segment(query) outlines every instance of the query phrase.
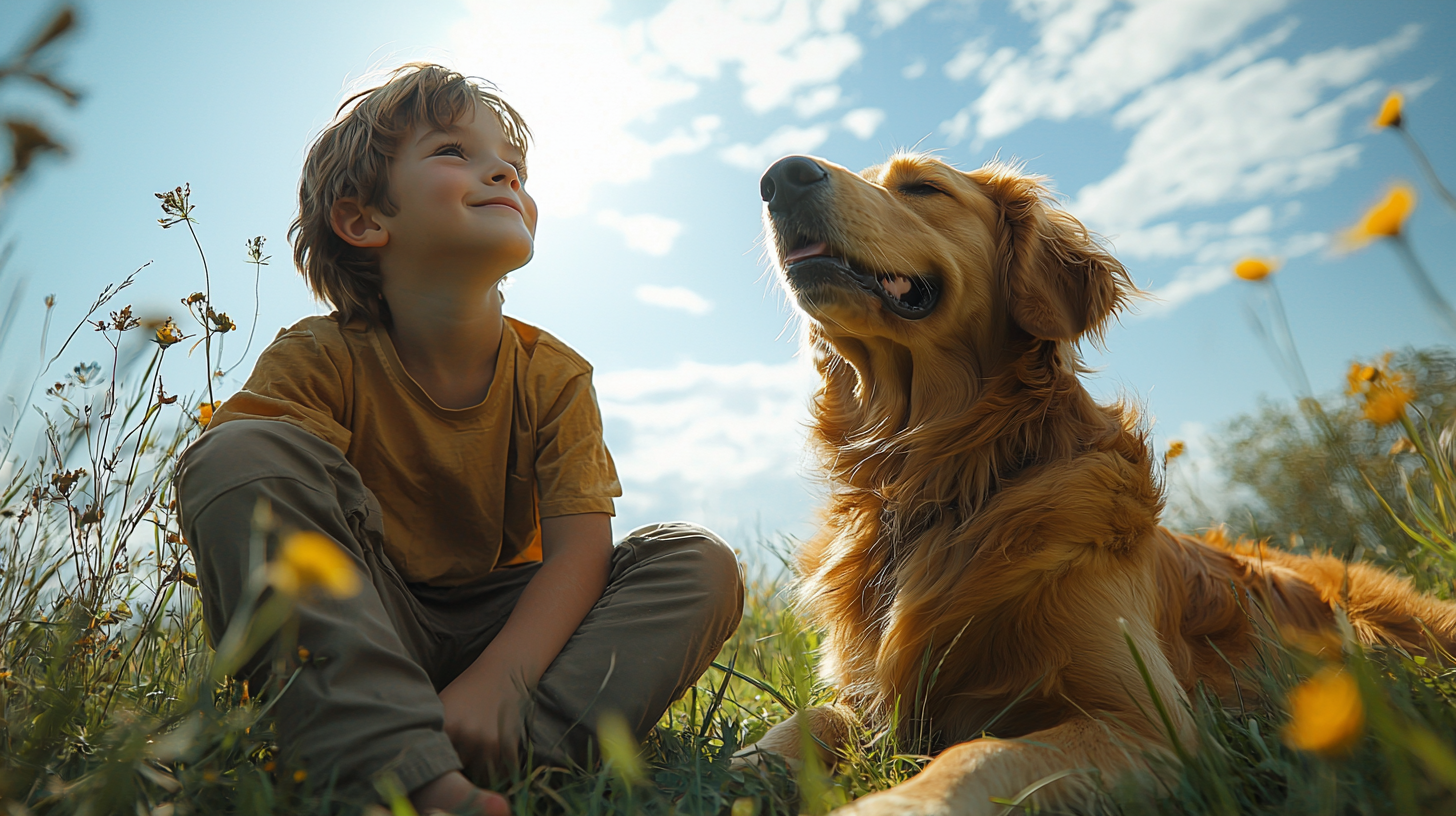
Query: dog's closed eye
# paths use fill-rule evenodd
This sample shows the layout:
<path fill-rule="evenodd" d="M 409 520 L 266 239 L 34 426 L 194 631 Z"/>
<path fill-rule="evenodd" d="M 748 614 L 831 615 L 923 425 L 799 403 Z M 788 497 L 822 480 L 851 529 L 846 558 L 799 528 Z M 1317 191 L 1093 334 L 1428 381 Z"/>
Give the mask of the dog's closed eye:
<path fill-rule="evenodd" d="M 935 185 L 925 181 L 914 181 L 898 185 L 898 190 L 903 194 L 908 196 L 923 197 L 935 195 L 949 195 L 945 190 Z"/>

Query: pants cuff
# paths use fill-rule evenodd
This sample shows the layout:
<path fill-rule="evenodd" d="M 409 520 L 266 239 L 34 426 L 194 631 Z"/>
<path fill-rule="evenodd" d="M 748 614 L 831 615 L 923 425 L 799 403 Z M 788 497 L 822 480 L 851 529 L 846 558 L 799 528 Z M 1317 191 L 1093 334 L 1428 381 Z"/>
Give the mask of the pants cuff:
<path fill-rule="evenodd" d="M 404 750 L 396 759 L 380 770 L 379 775 L 394 774 L 403 790 L 410 793 L 439 777 L 452 771 L 460 770 L 463 766 L 447 735 L 441 732 L 431 732 L 428 737 Z"/>

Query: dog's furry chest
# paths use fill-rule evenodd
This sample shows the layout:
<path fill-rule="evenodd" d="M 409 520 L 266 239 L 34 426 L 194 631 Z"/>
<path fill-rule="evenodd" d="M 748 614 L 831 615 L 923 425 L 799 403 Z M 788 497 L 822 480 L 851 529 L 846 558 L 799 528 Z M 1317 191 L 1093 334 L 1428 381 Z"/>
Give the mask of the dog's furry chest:
<path fill-rule="evenodd" d="M 862 506 L 837 518 L 860 521 L 827 528 L 805 552 L 799 598 L 827 631 L 825 674 L 866 708 L 892 707 L 894 700 L 926 695 L 930 709 L 958 709 L 966 722 L 1022 694 L 1033 679 L 1054 676 L 1074 660 L 1077 645 L 1057 630 L 1073 631 L 1080 599 L 1104 596 L 1110 588 L 1136 585 L 1151 578 L 1145 545 L 1155 529 L 1159 496 L 1148 475 L 1120 456 L 1098 453 L 1040 469 L 1004 487 L 971 514 L 944 508 L 903 515 L 882 506 Z M 1136 607 L 1146 595 L 1127 590 L 1125 604 L 1106 623 L 1115 633 L 1117 617 L 1153 613 Z M 1052 646 L 1035 650 L 1022 649 L 1029 636 Z"/>

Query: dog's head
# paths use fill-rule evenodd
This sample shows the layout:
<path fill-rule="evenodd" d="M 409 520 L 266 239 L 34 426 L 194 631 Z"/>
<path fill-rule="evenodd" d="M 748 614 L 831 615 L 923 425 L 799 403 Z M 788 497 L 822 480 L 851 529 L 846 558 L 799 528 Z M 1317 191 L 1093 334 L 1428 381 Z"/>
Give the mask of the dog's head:
<path fill-rule="evenodd" d="M 982 355 L 1020 337 L 1065 342 L 1096 335 L 1133 290 L 1125 270 L 1076 219 L 1054 205 L 1042 181 L 1001 163 L 964 173 L 928 155 L 900 155 L 858 174 L 819 158 L 792 155 L 777 162 L 761 178 L 771 248 L 787 289 L 829 343 L 843 350 L 846 345 L 889 341 L 912 351 L 960 347 Z"/>

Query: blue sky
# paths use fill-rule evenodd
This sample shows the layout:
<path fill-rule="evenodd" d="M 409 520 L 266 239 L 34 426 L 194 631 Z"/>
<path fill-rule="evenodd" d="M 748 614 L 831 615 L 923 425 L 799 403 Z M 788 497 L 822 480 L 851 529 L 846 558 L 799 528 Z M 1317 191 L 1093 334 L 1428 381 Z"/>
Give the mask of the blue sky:
<path fill-rule="evenodd" d="M 1140 285 L 1162 297 L 1109 332 L 1105 351 L 1089 350 L 1098 395 L 1131 397 L 1145 405 L 1159 439 L 1189 438 L 1198 462 L 1201 435 L 1286 389 L 1243 316 L 1249 288 L 1229 279 L 1228 264 L 1250 252 L 1283 258 L 1278 280 L 1314 388 L 1333 391 L 1349 361 L 1401 346 L 1447 342 L 1387 246 L 1336 256 L 1327 241 L 1397 178 L 1421 181 L 1398 139 L 1367 124 L 1389 87 L 1406 91 L 1410 125 L 1448 179 L 1456 180 L 1456 93 L 1452 86 L 1456 7 L 1444 2 L 1324 3 L 1277 0 L 979 0 L 730 0 L 354 3 L 83 3 L 84 28 L 68 46 L 60 72 L 87 94 L 74 112 L 13 91 L 4 102 L 53 124 L 73 148 L 68 160 L 49 164 L 11 205 L 0 228 L 17 246 L 6 276 L 26 279 L 26 318 L 7 347 L 0 389 L 29 382 L 44 293 L 57 293 L 57 326 L 71 326 L 100 288 L 150 260 L 128 298 L 146 313 L 182 315 L 176 300 L 199 288 L 201 272 L 185 234 L 157 229 L 154 192 L 190 182 L 218 302 L 248 330 L 253 310 L 253 269 L 244 263 L 243 240 L 263 234 L 275 259 L 262 278 L 258 341 L 318 310 L 290 265 L 285 238 L 304 150 L 345 95 L 374 72 L 413 58 L 438 60 L 496 81 L 536 130 L 529 185 L 542 208 L 536 258 L 511 281 L 506 311 L 554 332 L 594 362 L 610 443 L 625 482 L 617 529 L 672 516 L 707 522 L 741 545 L 760 534 L 808 532 L 818 490 L 801 457 L 803 406 L 813 380 L 798 359 L 794 318 L 761 257 L 757 176 L 778 155 L 807 151 L 857 169 L 915 145 L 969 170 L 999 154 L 1050 178 L 1073 213 L 1107 236 Z M 1425 189 L 1410 232 L 1442 288 L 1455 298 L 1453 217 Z M 0 45 L 8 49 L 42 20 L 49 3 L 11 2 Z M 199 364 L 178 358 L 170 382 L 196 387 Z M 83 341 L 59 367 L 101 356 Z M 238 387 L 249 360 L 221 390 Z"/>

